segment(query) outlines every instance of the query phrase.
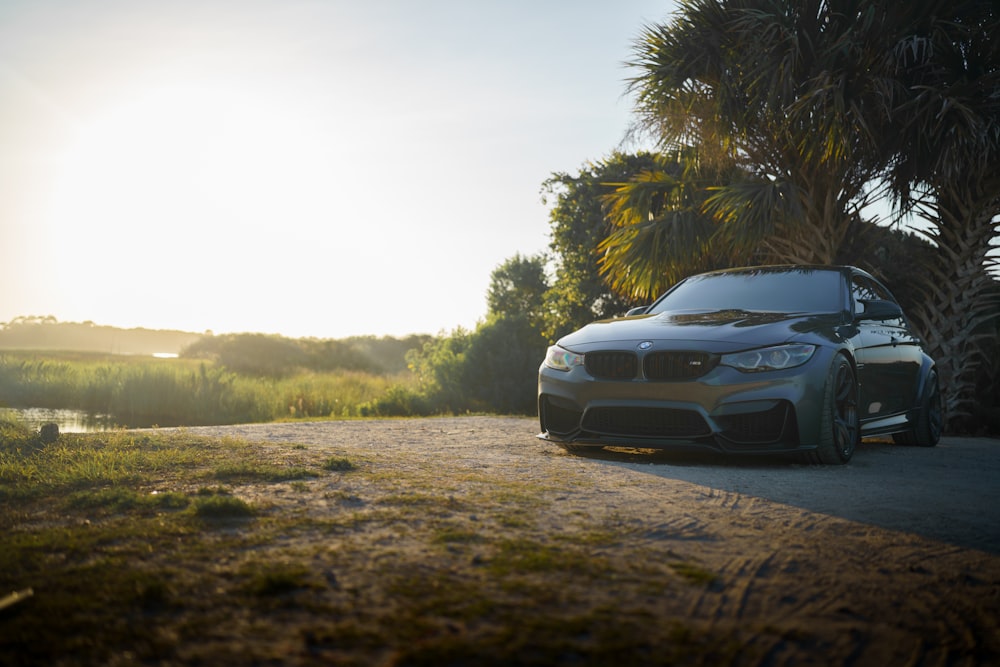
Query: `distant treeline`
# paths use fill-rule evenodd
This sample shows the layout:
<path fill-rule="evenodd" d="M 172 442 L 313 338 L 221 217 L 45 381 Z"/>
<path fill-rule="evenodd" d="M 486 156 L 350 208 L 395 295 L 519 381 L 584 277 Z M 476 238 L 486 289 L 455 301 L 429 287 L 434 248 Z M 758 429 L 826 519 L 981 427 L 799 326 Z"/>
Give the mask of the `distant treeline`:
<path fill-rule="evenodd" d="M 72 351 L 130 355 L 179 354 L 184 348 L 202 338 L 203 334 L 171 330 L 153 330 L 141 328 L 125 329 L 96 324 L 91 321 L 80 323 L 60 322 L 51 316 L 28 316 L 16 318 L 7 323 L 0 323 L 0 350 L 29 350 Z"/>
<path fill-rule="evenodd" d="M 407 352 L 421 348 L 432 337 L 424 335 L 412 335 L 402 339 L 370 336 L 341 339 L 291 339 L 275 335 L 257 334 L 227 334 L 215 336 L 204 336 L 182 350 L 181 357 L 196 359 L 210 359 L 231 371 L 245 375 L 281 378 L 304 372 L 324 373 L 338 371 L 360 371 L 376 374 L 396 374 L 407 370 Z"/>
<path fill-rule="evenodd" d="M 322 372 L 348 370 L 382 374 L 393 374 L 407 370 L 406 352 L 420 348 L 432 337 L 424 335 L 412 335 L 404 338 L 361 336 L 338 339 L 295 339 L 257 333 L 213 335 L 210 331 L 202 334 L 174 330 L 124 329 L 87 322 L 60 322 L 52 316 L 27 316 L 0 324 L 0 350 L 82 352 L 116 355 L 141 355 L 168 354 L 197 359 L 210 359 L 234 372 L 255 376 L 286 377 L 303 371 Z"/>

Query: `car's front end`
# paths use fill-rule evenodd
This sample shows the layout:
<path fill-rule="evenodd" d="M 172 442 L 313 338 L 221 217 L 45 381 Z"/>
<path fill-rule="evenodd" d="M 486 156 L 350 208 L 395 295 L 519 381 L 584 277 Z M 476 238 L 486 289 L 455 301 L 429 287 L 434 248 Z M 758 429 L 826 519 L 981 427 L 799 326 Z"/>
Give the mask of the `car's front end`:
<path fill-rule="evenodd" d="M 769 314 L 715 313 L 684 316 L 665 314 L 634 317 L 592 324 L 552 346 L 540 368 L 538 402 L 541 438 L 564 445 L 622 445 L 644 448 L 703 446 L 729 452 L 775 452 L 798 451 L 816 446 L 826 381 L 833 355 L 841 348 L 835 337 L 817 335 L 817 318 Z M 827 329 L 836 324 L 836 314 L 820 318 Z"/>

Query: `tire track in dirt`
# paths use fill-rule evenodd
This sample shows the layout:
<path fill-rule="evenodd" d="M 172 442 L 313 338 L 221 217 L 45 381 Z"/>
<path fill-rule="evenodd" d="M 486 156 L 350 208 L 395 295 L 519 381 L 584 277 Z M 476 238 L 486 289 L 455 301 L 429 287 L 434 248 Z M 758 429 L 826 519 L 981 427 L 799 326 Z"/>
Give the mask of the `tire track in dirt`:
<path fill-rule="evenodd" d="M 999 578 L 996 559 L 949 545 L 855 524 L 838 518 L 796 511 L 764 500 L 715 491 L 704 510 L 712 515 L 711 526 L 728 523 L 737 529 L 726 535 L 727 554 L 716 552 L 718 581 L 696 595 L 688 609 L 688 617 L 701 620 L 718 632 L 733 627 L 757 629 L 743 638 L 746 651 L 760 655 L 760 665 L 801 664 L 801 644 L 814 645 L 816 651 L 831 658 L 830 664 L 984 664 L 982 656 L 996 656 Z"/>
<path fill-rule="evenodd" d="M 770 665 L 837 664 L 971 665 L 998 664 L 1000 628 L 1000 559 L 989 554 L 767 500 L 748 495 L 731 483 L 725 488 L 691 486 L 674 475 L 664 475 L 660 483 L 651 483 L 649 498 L 655 497 L 654 488 L 684 490 L 689 505 L 697 506 L 697 521 L 677 519 L 665 525 L 697 525 L 698 556 L 717 576 L 716 582 L 692 595 L 685 617 L 699 621 L 722 637 L 730 633 L 740 638 L 744 664 Z M 653 479 L 648 465 L 628 465 L 624 468 Z M 802 659 L 803 645 L 825 658 L 812 662 Z M 726 474 L 726 466 L 713 461 L 705 467 L 717 466 Z M 810 468 L 800 468 L 789 472 L 808 475 Z M 662 538 L 670 539 L 667 529 L 660 531 Z"/>

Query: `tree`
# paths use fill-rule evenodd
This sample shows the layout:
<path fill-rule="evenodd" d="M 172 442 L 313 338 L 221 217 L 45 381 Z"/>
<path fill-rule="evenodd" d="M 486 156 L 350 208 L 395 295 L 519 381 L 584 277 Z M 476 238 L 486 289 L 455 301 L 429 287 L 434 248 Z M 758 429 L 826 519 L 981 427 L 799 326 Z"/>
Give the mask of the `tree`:
<path fill-rule="evenodd" d="M 906 3 L 884 0 L 689 0 L 673 23 L 646 28 L 636 46 L 635 75 L 628 87 L 636 96 L 637 129 L 654 135 L 664 150 L 695 149 L 701 163 L 736 164 L 749 178 L 718 185 L 702 206 L 720 225 L 713 238 L 765 261 L 831 264 L 855 244 L 865 227 L 865 206 L 894 192 L 900 215 L 913 212 L 925 222 L 924 232 L 937 249 L 928 262 L 912 273 L 928 295 L 914 315 L 938 364 L 951 417 L 968 415 L 975 402 L 975 370 L 987 361 L 990 267 L 997 264 L 989 252 L 1000 222 L 1000 155 L 997 9 L 991 0 L 918 0 Z M 609 255 L 606 259 L 641 289 L 646 275 Z M 659 247 L 635 244 L 634 252 L 659 253 Z M 632 221 L 648 221 L 648 212 L 637 206 Z"/>
<path fill-rule="evenodd" d="M 545 354 L 547 343 L 533 324 L 523 314 L 504 317 L 491 317 L 477 328 L 466 351 L 463 379 L 467 400 L 467 409 L 508 414 L 534 414 L 536 409 L 538 368 Z"/>
<path fill-rule="evenodd" d="M 598 246 L 600 272 L 611 288 L 637 302 L 648 303 L 686 275 L 748 262 L 753 253 L 753 246 L 742 242 L 734 244 L 721 227 L 704 210 L 713 187 L 746 181 L 746 174 L 732 164 L 700 161 L 696 150 L 672 151 L 657 159 L 655 168 L 643 171 L 604 197 L 613 229 Z"/>
<path fill-rule="evenodd" d="M 656 136 L 664 150 L 682 150 L 693 145 L 702 164 L 738 165 L 749 177 L 714 187 L 704 206 L 725 227 L 719 230 L 732 246 L 755 252 L 765 261 L 829 264 L 873 195 L 872 185 L 883 165 L 877 127 L 870 123 L 871 110 L 882 103 L 882 82 L 875 67 L 887 37 L 886 17 L 863 3 L 845 0 L 691 0 L 672 24 L 647 27 L 636 46 L 636 58 L 630 65 L 639 72 L 629 83 L 630 92 L 636 94 L 637 125 Z"/>
<path fill-rule="evenodd" d="M 544 295 L 549 286 L 545 274 L 545 258 L 539 255 L 528 257 L 518 254 L 504 262 L 493 271 L 487 294 L 488 313 L 504 316 L 524 315 L 531 323 L 541 323 L 544 316 Z"/>
<path fill-rule="evenodd" d="M 922 230 L 935 247 L 920 281 L 924 298 L 913 314 L 937 363 L 945 389 L 946 409 L 952 419 L 961 421 L 979 411 L 977 386 L 982 367 L 995 360 L 995 327 L 989 322 L 998 316 L 996 286 L 988 268 L 997 266 L 997 258 L 990 255 L 992 242 L 1000 232 L 1000 94 L 1000 12 L 991 0 L 926 0 L 904 4 L 902 19 L 913 28 L 888 56 L 895 86 L 891 89 L 892 125 L 886 135 L 894 140 L 889 182 L 901 213 L 913 212 L 924 223 Z"/>
<path fill-rule="evenodd" d="M 545 296 L 546 321 L 542 331 L 550 341 L 592 321 L 615 316 L 640 303 L 616 293 L 601 275 L 599 265 L 600 256 L 599 245 L 615 230 L 607 216 L 607 204 L 604 198 L 632 178 L 644 172 L 658 169 L 658 156 L 642 152 L 633 155 L 616 152 L 603 160 L 587 163 L 574 175 L 564 172 L 554 173 L 542 185 L 543 197 L 555 196 L 555 201 L 550 213 L 550 247 L 554 260 L 554 279 Z"/>
<path fill-rule="evenodd" d="M 473 411 L 528 414 L 535 411 L 538 367 L 544 356 L 547 343 L 537 326 L 544 308 L 544 296 L 547 286 L 544 275 L 544 257 L 515 255 L 493 270 L 488 294 L 489 315 L 472 332 L 459 328 L 450 334 L 426 342 L 421 349 L 410 352 L 407 358 L 421 385 L 421 404 L 432 411 L 458 413 Z"/>

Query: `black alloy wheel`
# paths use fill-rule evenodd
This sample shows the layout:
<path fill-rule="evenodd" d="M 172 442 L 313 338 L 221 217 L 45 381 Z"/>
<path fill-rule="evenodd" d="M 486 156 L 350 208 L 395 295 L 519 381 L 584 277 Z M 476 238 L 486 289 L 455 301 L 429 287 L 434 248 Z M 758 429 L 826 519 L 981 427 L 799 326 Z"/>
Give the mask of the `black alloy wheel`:
<path fill-rule="evenodd" d="M 853 366 L 844 355 L 838 354 L 831 365 L 826 384 L 824 395 L 824 410 L 821 423 L 820 442 L 809 458 L 812 462 L 827 464 L 843 464 L 848 462 L 852 457 L 859 441 L 858 387 Z"/>

